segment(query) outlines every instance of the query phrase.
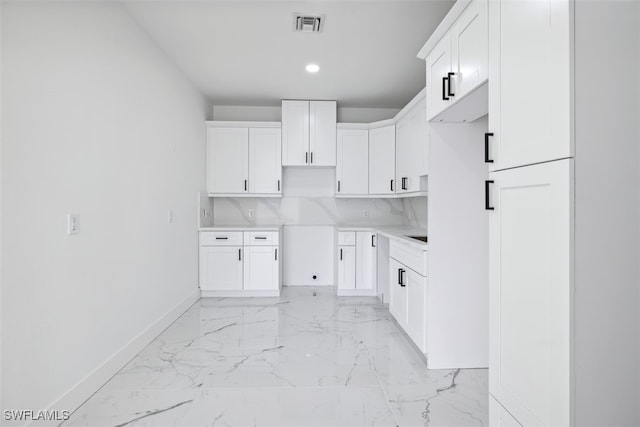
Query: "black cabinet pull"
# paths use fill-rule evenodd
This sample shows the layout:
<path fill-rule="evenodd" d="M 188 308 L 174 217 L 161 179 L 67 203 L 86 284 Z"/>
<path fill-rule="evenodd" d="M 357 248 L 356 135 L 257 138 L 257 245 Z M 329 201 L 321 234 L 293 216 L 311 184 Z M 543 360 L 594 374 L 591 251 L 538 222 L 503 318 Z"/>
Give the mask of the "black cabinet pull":
<path fill-rule="evenodd" d="M 277 180 L 277 191 L 280 191 L 280 180 Z"/>
<path fill-rule="evenodd" d="M 448 77 L 443 77 L 442 80 L 442 100 L 449 100 L 449 98 L 447 96 L 447 88 L 446 88 Z"/>
<path fill-rule="evenodd" d="M 371 246 L 375 248 L 376 247 L 374 241 L 375 235 L 372 235 L 371 238 Z"/>
<path fill-rule="evenodd" d="M 340 180 L 338 180 L 337 185 L 337 191 L 340 192 L 341 190 L 341 184 Z"/>
<path fill-rule="evenodd" d="M 343 251 L 344 250 L 340 249 L 340 259 L 342 262 L 343 258 Z"/>
<path fill-rule="evenodd" d="M 239 261 L 243 260 L 241 258 L 241 253 L 242 249 L 238 249 L 238 259 Z"/>
<path fill-rule="evenodd" d="M 393 186 L 394 181 L 392 178 L 390 181 L 390 189 L 393 193 L 394 189 L 394 184 Z"/>
<path fill-rule="evenodd" d="M 257 236 L 255 237 L 254 238 L 254 239 L 259 240 L 265 240 L 268 238 L 265 236 Z"/>
<path fill-rule="evenodd" d="M 485 144 L 484 153 L 485 157 L 484 162 L 487 163 L 493 163 L 494 161 L 495 160 L 489 158 L 489 137 L 493 137 L 494 133 L 485 133 L 484 136 L 484 146 Z"/>
<path fill-rule="evenodd" d="M 310 155 L 310 163 L 313 164 L 313 152 L 311 152 Z"/>
<path fill-rule="evenodd" d="M 495 182 L 492 180 L 486 180 L 485 183 L 485 209 L 488 210 L 494 210 L 494 206 L 490 206 L 490 184 L 492 184 Z"/>
<path fill-rule="evenodd" d="M 406 183 L 408 179 L 408 177 L 402 177 L 401 180 L 401 189 L 404 190 L 408 190 L 407 184 Z"/>
<path fill-rule="evenodd" d="M 214 239 L 219 240 L 226 240 L 229 238 L 227 237 L 217 237 Z"/>
<path fill-rule="evenodd" d="M 247 181 L 245 178 L 244 183 L 244 190 L 247 191 Z"/>
<path fill-rule="evenodd" d="M 398 271 L 398 284 L 401 285 L 402 285 L 402 269 L 399 268 Z"/>
<path fill-rule="evenodd" d="M 278 249 L 276 247 L 275 249 L 275 259 L 277 262 L 278 257 L 277 259 L 277 253 Z"/>
<path fill-rule="evenodd" d="M 451 77 L 455 76 L 455 73 L 451 72 L 448 72 L 447 77 L 447 94 L 452 97 L 456 95 L 451 90 L 451 84 L 452 82 Z"/>
<path fill-rule="evenodd" d="M 404 269 L 400 269 L 400 275 L 401 281 L 400 285 L 403 287 L 407 287 L 406 286 L 404 283 L 404 275 L 405 271 Z"/>
<path fill-rule="evenodd" d="M 305 155 L 305 164 L 308 164 L 309 163 L 308 158 L 308 154 L 310 153 L 306 152 Z"/>

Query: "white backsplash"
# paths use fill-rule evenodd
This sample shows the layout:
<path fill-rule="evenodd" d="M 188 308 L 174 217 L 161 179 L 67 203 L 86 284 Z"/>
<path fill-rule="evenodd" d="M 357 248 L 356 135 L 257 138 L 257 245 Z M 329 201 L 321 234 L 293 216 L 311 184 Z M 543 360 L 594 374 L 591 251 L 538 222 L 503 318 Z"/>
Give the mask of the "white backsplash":
<path fill-rule="evenodd" d="M 269 224 L 302 225 L 408 225 L 415 227 L 426 228 L 427 224 L 427 197 L 420 197 L 405 199 L 339 199 L 332 197 L 293 197 L 285 196 L 281 198 L 215 198 L 213 203 L 214 215 L 214 224 L 219 225 L 265 225 Z"/>

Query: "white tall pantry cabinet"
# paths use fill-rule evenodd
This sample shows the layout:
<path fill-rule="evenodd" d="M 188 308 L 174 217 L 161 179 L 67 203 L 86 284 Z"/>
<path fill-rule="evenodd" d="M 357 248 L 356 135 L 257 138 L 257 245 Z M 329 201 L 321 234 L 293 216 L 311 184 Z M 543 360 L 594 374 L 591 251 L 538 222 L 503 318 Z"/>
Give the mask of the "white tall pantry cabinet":
<path fill-rule="evenodd" d="M 491 425 L 510 425 L 514 420 L 525 426 L 594 425 L 639 425 L 639 415 L 638 252 L 638 7 L 637 2 L 526 1 L 498 0 L 489 2 L 489 134 L 490 179 L 487 183 L 487 208 L 490 212 L 490 361 Z M 634 95 L 609 101 L 608 79 L 611 69 Z"/>

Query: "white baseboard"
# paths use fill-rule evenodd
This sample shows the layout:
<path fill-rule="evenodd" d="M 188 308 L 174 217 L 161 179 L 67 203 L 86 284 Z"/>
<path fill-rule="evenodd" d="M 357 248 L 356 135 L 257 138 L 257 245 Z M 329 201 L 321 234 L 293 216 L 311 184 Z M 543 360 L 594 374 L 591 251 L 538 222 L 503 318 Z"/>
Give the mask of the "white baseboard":
<path fill-rule="evenodd" d="M 48 406 L 49 410 L 65 410 L 74 411 L 78 408 L 134 357 L 178 318 L 200 298 L 200 290 L 196 289 L 190 294 L 155 322 L 140 333 L 83 379 Z M 24 425 L 41 427 L 59 425 L 60 421 L 34 421 Z"/>
<path fill-rule="evenodd" d="M 278 289 L 276 290 L 243 290 L 229 291 L 217 290 L 219 291 L 211 290 L 201 290 L 201 298 L 220 297 L 280 297 L 280 290 Z"/>

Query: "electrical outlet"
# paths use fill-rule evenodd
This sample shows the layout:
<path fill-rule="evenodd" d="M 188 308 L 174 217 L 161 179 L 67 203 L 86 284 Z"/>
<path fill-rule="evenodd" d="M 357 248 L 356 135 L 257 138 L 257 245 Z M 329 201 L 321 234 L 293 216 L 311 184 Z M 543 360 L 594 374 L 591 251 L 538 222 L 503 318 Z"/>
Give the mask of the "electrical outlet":
<path fill-rule="evenodd" d="M 365 218 L 366 217 L 369 217 L 369 212 L 368 210 L 364 210 L 363 214 Z"/>
<path fill-rule="evenodd" d="M 67 231 L 68 235 L 73 235 L 78 234 L 80 230 L 79 228 L 80 224 L 79 219 L 79 215 L 75 214 L 68 214 L 68 226 Z"/>
<path fill-rule="evenodd" d="M 168 223 L 172 223 L 173 221 L 173 214 L 172 210 L 168 210 L 167 218 L 168 222 Z"/>
<path fill-rule="evenodd" d="M 253 217 L 254 215 L 254 211 L 253 209 L 249 209 L 248 211 L 248 215 L 249 217 Z"/>

